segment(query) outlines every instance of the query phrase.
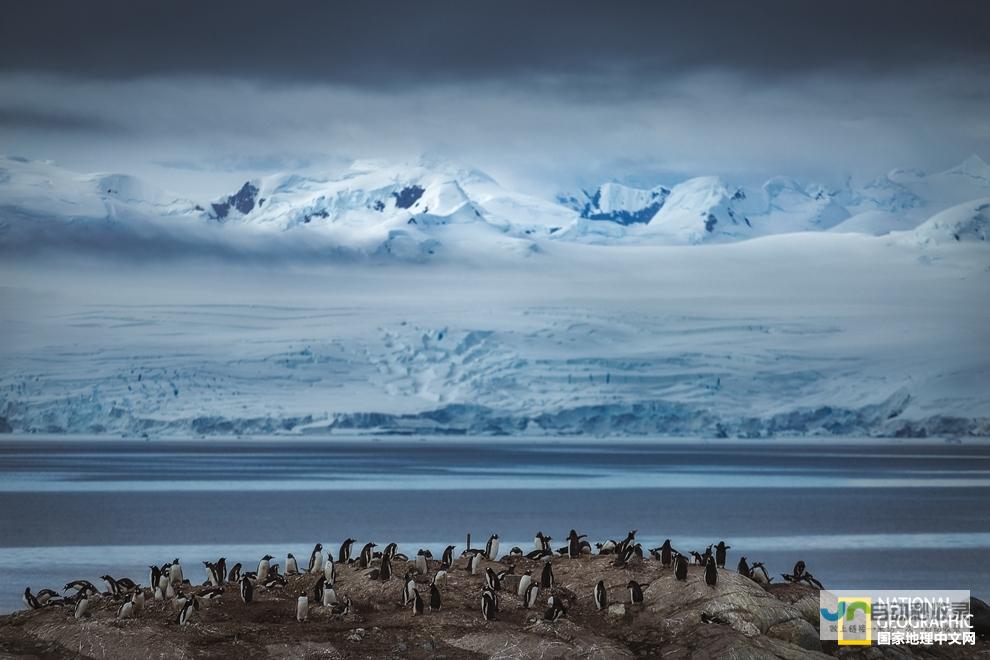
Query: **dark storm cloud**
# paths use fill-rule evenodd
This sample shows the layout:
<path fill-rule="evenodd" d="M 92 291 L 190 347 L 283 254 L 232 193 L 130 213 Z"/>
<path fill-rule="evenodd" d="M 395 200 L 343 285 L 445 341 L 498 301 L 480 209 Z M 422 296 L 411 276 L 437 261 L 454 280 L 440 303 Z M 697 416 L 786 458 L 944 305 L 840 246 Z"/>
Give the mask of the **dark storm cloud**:
<path fill-rule="evenodd" d="M 56 110 L 47 110 L 35 108 L 4 107 L 0 106 L 0 130 L 7 129 L 16 130 L 21 129 L 64 132 L 76 132 L 106 134 L 119 134 L 125 132 L 124 126 L 101 117 L 89 116 Z"/>
<path fill-rule="evenodd" d="M 310 81 L 378 87 L 432 82 L 473 81 L 595 73 L 647 85 L 673 73 L 713 67 L 762 77 L 825 71 L 881 72 L 987 60 L 990 49 L 985 27 L 990 21 L 990 2 L 926 2 L 914 0 L 807 2 L 793 0 L 764 2 L 568 2 L 286 2 L 156 2 L 70 1 L 9 3 L 0 22 L 0 69 L 95 78 L 126 78 L 149 75 L 229 75 L 269 81 Z"/>

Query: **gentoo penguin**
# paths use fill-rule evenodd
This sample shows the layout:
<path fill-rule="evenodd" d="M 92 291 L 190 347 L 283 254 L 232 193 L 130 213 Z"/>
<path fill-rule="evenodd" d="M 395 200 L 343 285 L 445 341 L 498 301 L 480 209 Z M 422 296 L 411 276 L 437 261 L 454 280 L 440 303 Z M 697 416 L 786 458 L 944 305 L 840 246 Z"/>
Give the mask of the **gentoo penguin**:
<path fill-rule="evenodd" d="M 218 576 L 215 566 L 212 562 L 204 561 L 203 563 L 207 578 L 207 583 L 213 586 L 217 586 L 220 584 L 217 576 Z"/>
<path fill-rule="evenodd" d="M 666 539 L 660 549 L 660 559 L 662 567 L 668 567 L 672 565 L 673 561 L 673 551 L 670 539 Z"/>
<path fill-rule="evenodd" d="M 713 545 L 709 545 L 706 549 L 705 553 L 703 553 L 702 558 L 701 565 L 706 566 L 709 558 L 713 558 L 713 554 L 712 551 Z"/>
<path fill-rule="evenodd" d="M 164 594 L 167 599 L 174 598 L 176 595 L 176 591 L 170 581 L 166 586 L 165 592 Z"/>
<path fill-rule="evenodd" d="M 337 603 L 337 597 L 334 588 L 330 586 L 326 586 L 323 591 L 322 604 L 325 608 L 333 605 Z"/>
<path fill-rule="evenodd" d="M 391 579 L 392 573 L 391 561 L 389 557 L 383 556 L 381 560 L 381 563 L 379 571 L 379 577 L 380 581 L 385 582 Z"/>
<path fill-rule="evenodd" d="M 320 575 L 313 587 L 313 601 L 316 603 L 322 603 L 326 586 L 326 580 L 324 575 Z"/>
<path fill-rule="evenodd" d="M 641 586 L 637 581 L 630 581 L 626 584 L 630 594 L 630 604 L 643 604 L 643 594 Z"/>
<path fill-rule="evenodd" d="M 627 535 L 625 539 L 616 545 L 616 554 L 623 554 L 627 547 L 631 545 L 635 538 L 635 536 L 638 530 L 631 530 Z"/>
<path fill-rule="evenodd" d="M 715 554 L 716 566 L 719 568 L 724 568 L 726 560 L 726 551 L 731 548 L 731 546 L 727 546 L 724 541 L 721 541 L 717 544 Z"/>
<path fill-rule="evenodd" d="M 621 552 L 617 551 L 612 565 L 618 568 L 626 568 L 633 557 L 637 555 L 637 545 L 626 545 Z"/>
<path fill-rule="evenodd" d="M 529 585 L 533 582 L 531 570 L 527 570 L 520 578 L 517 589 L 517 595 L 524 596 L 525 592 Z"/>
<path fill-rule="evenodd" d="M 772 579 L 766 570 L 765 565 L 761 562 L 755 562 L 750 568 L 750 576 L 753 580 L 762 585 L 769 585 Z"/>
<path fill-rule="evenodd" d="M 288 553 L 286 560 L 286 575 L 299 575 L 298 563 L 296 559 L 292 553 Z"/>
<path fill-rule="evenodd" d="M 232 583 L 240 582 L 241 578 L 241 571 L 242 567 L 241 563 L 235 563 L 231 569 L 228 575 L 228 581 Z"/>
<path fill-rule="evenodd" d="M 498 593 L 488 588 L 485 588 L 482 593 L 483 598 L 486 594 L 493 600 L 495 612 L 499 612 L 500 608 L 499 603 Z"/>
<path fill-rule="evenodd" d="M 545 612 L 544 616 L 544 620 L 549 621 L 556 621 L 565 616 L 566 616 L 566 609 L 561 599 L 556 596 L 551 596 L 548 600 L 548 608 Z"/>
<path fill-rule="evenodd" d="M 327 584 L 333 586 L 336 582 L 336 568 L 334 560 L 331 553 L 328 553 L 323 566 L 323 571 Z"/>
<path fill-rule="evenodd" d="M 491 561 L 497 561 L 498 559 L 499 546 L 500 542 L 498 534 L 493 534 L 488 540 L 486 545 L 485 556 Z"/>
<path fill-rule="evenodd" d="M 364 569 L 370 566 L 373 556 L 373 548 L 377 547 L 377 543 L 369 542 L 362 549 L 359 556 L 359 568 Z"/>
<path fill-rule="evenodd" d="M 742 556 L 739 561 L 737 567 L 738 573 L 747 577 L 751 577 L 751 571 L 745 556 Z"/>
<path fill-rule="evenodd" d="M 480 570 L 481 560 L 481 553 L 475 553 L 470 556 L 469 562 L 469 572 L 473 575 L 477 574 Z"/>
<path fill-rule="evenodd" d="M 121 620 L 124 619 L 129 619 L 133 617 L 134 611 L 134 607 L 132 601 L 126 601 L 119 606 L 117 613 L 117 619 Z"/>
<path fill-rule="evenodd" d="M 160 579 L 162 574 L 160 568 L 160 567 L 152 565 L 153 566 L 149 566 L 149 581 L 148 583 L 151 589 L 155 589 L 159 584 Z"/>
<path fill-rule="evenodd" d="M 549 560 L 545 562 L 542 572 L 540 582 L 540 589 L 552 589 L 554 586 L 554 577 L 551 563 Z"/>
<path fill-rule="evenodd" d="M 539 585 L 535 582 L 531 582 L 524 593 L 523 598 L 523 604 L 524 608 L 529 609 L 533 608 L 536 604 L 539 591 Z"/>
<path fill-rule="evenodd" d="M 797 582 L 801 580 L 806 570 L 806 566 L 804 561 L 799 560 L 795 565 L 792 574 L 782 574 L 785 580 L 792 582 Z"/>
<path fill-rule="evenodd" d="M 586 537 L 586 535 L 578 535 L 575 529 L 571 529 L 568 537 L 567 556 L 570 558 L 577 558 L 581 556 L 582 552 L 581 543 L 581 539 Z"/>
<path fill-rule="evenodd" d="M 195 596 L 194 597 L 200 600 L 204 605 L 210 605 L 215 601 L 219 601 L 224 592 L 224 587 L 218 587 L 209 589 Z"/>
<path fill-rule="evenodd" d="M 594 598 L 597 609 L 602 610 L 606 608 L 608 604 L 607 595 L 607 591 L 603 580 L 599 580 L 594 589 Z"/>
<path fill-rule="evenodd" d="M 430 604 L 429 606 L 431 611 L 439 611 L 441 608 L 441 594 L 436 584 L 432 582 L 430 589 Z"/>
<path fill-rule="evenodd" d="M 718 573 L 714 557 L 709 557 L 705 569 L 705 581 L 708 586 L 715 587 L 718 577 Z"/>
<path fill-rule="evenodd" d="M 322 571 L 324 562 L 323 551 L 323 547 L 321 543 L 317 543 L 311 553 L 309 561 L 308 572 L 316 574 L 315 573 Z"/>
<path fill-rule="evenodd" d="M 538 531 L 534 539 L 534 551 L 538 551 L 542 552 L 551 550 L 550 545 L 551 538 L 545 535 L 540 531 Z"/>
<path fill-rule="evenodd" d="M 493 591 L 501 591 L 501 583 L 496 573 L 490 568 L 486 568 L 485 577 L 485 586 Z"/>
<path fill-rule="evenodd" d="M 347 596 L 342 603 L 338 603 L 331 606 L 331 615 L 335 618 L 342 618 L 350 613 L 352 605 L 351 597 Z"/>
<path fill-rule="evenodd" d="M 495 598 L 492 592 L 488 591 L 485 591 L 482 596 L 481 605 L 483 616 L 486 621 L 491 621 L 495 620 L 496 614 L 496 605 Z"/>
<path fill-rule="evenodd" d="M 297 600 L 296 617 L 297 621 L 302 622 L 306 621 L 308 617 L 308 598 L 305 592 L 301 592 Z"/>
<path fill-rule="evenodd" d="M 131 602 L 133 606 L 135 616 L 139 615 L 143 610 L 145 603 L 145 594 L 143 589 L 137 588 L 139 589 L 134 590 L 131 597 Z"/>
<path fill-rule="evenodd" d="M 420 595 L 418 590 L 414 589 L 413 594 L 412 611 L 414 616 L 423 614 L 425 608 L 424 603 Z"/>
<path fill-rule="evenodd" d="M 452 545 L 448 545 L 445 549 L 442 555 L 441 566 L 441 570 L 448 570 L 452 567 L 453 563 L 453 551 L 456 546 Z"/>
<path fill-rule="evenodd" d="M 88 595 L 96 595 L 100 593 L 97 588 L 90 582 L 86 580 L 75 580 L 68 583 L 64 586 L 64 591 L 75 590 L 79 592 L 84 592 Z"/>
<path fill-rule="evenodd" d="M 227 581 L 228 574 L 226 564 L 226 558 L 221 556 L 215 564 L 218 575 L 218 581 L 222 584 Z"/>
<path fill-rule="evenodd" d="M 514 546 L 510 549 L 509 556 L 513 558 L 520 558 L 524 555 L 522 549 L 517 546 Z"/>
<path fill-rule="evenodd" d="M 679 554 L 675 556 L 674 567 L 675 578 L 680 581 L 685 581 L 687 576 L 688 566 L 688 562 L 684 555 Z"/>
<path fill-rule="evenodd" d="M 282 576 L 274 572 L 261 584 L 267 589 L 281 588 L 287 585 L 287 580 Z"/>
<path fill-rule="evenodd" d="M 425 575 L 428 573 L 428 567 L 426 551 L 421 549 L 417 552 L 416 559 L 416 568 L 420 574 Z"/>
<path fill-rule="evenodd" d="M 416 584 L 411 572 L 407 572 L 405 575 L 405 582 L 402 594 L 403 596 L 403 605 L 407 605 L 413 598 L 413 594 Z"/>
<path fill-rule="evenodd" d="M 257 571 L 257 576 L 256 580 L 261 583 L 264 583 L 267 579 L 271 567 L 270 560 L 274 558 L 270 555 L 267 554 L 259 561 L 259 565 Z"/>
<path fill-rule="evenodd" d="M 107 587 L 106 593 L 110 594 L 112 596 L 117 597 L 119 588 L 116 580 L 112 576 L 108 575 L 104 575 L 100 578 L 106 583 Z"/>
<path fill-rule="evenodd" d="M 174 585 L 183 583 L 183 574 L 179 559 L 175 557 L 169 568 L 169 582 Z"/>
<path fill-rule="evenodd" d="M 186 625 L 190 620 L 194 612 L 199 609 L 198 600 L 193 596 L 185 600 L 179 612 L 177 619 L 177 623 L 180 625 Z"/>
<path fill-rule="evenodd" d="M 596 546 L 598 550 L 598 554 L 603 555 L 614 554 L 616 547 L 616 542 L 613 540 L 608 540 L 603 543 L 597 543 Z"/>
<path fill-rule="evenodd" d="M 811 573 L 806 571 L 802 576 L 802 580 L 806 582 L 815 588 L 820 590 L 824 590 L 824 587 L 822 583 L 813 577 Z"/>
<path fill-rule="evenodd" d="M 245 604 L 250 604 L 253 599 L 253 586 L 250 580 L 246 575 L 240 579 L 240 593 L 242 600 Z"/>
<path fill-rule="evenodd" d="M 706 562 L 704 557 L 699 553 L 695 551 L 689 551 L 692 557 L 692 561 L 694 565 L 703 566 Z"/>
<path fill-rule="evenodd" d="M 397 553 L 397 544 L 393 542 L 389 542 L 385 547 L 381 554 L 382 557 L 393 558 Z"/>
<path fill-rule="evenodd" d="M 165 594 L 161 588 L 162 587 L 155 586 L 153 593 L 153 597 L 155 601 L 163 601 L 165 598 Z"/>
<path fill-rule="evenodd" d="M 31 592 L 30 587 L 27 587 L 24 592 L 22 596 L 22 600 L 28 609 L 40 609 L 41 605 L 36 597 Z"/>
<path fill-rule="evenodd" d="M 350 563 L 351 559 L 352 547 L 356 539 L 348 538 L 341 544 L 338 555 L 338 563 L 345 564 Z"/>
<path fill-rule="evenodd" d="M 39 591 L 35 596 L 39 604 L 43 606 L 47 604 L 53 598 L 57 597 L 59 595 L 53 589 L 46 588 Z"/>
<path fill-rule="evenodd" d="M 81 592 L 77 599 L 74 611 L 74 618 L 78 620 L 88 615 L 87 614 L 90 602 L 88 596 L 85 592 Z"/>
<path fill-rule="evenodd" d="M 447 582 L 447 575 L 448 575 L 446 570 L 438 570 L 434 576 L 432 580 L 432 584 L 436 584 L 446 586 Z"/>

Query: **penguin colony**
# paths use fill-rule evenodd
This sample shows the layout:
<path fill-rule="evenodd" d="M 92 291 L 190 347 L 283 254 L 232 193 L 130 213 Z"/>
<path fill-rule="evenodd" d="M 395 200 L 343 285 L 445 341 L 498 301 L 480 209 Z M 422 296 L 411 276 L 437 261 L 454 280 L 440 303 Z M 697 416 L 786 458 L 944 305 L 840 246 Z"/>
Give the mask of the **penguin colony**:
<path fill-rule="evenodd" d="M 149 600 L 170 603 L 174 623 L 181 626 L 194 622 L 200 609 L 233 597 L 250 606 L 260 594 L 283 591 L 288 585 L 287 576 L 295 577 L 294 586 L 307 576 L 313 580 L 309 588 L 299 592 L 284 616 L 306 623 L 313 608 L 320 608 L 332 619 L 343 619 L 355 610 L 350 596 L 337 592 L 339 570 L 363 571 L 365 579 L 384 583 L 401 578 L 400 606 L 416 618 L 443 610 L 443 593 L 449 573 L 458 569 L 476 577 L 478 611 L 483 621 L 497 621 L 502 599 L 513 598 L 526 610 L 542 610 L 542 619 L 551 623 L 567 616 L 568 607 L 583 597 L 558 586 L 553 573 L 554 562 L 596 555 L 607 556 L 613 568 L 624 569 L 639 562 L 656 560 L 662 568 L 671 570 L 677 581 L 688 581 L 688 565 L 704 567 L 693 579 L 702 580 L 709 587 L 717 590 L 719 571 L 724 569 L 730 547 L 722 541 L 707 547 L 704 553 L 676 551 L 669 540 L 645 553 L 633 530 L 620 540 L 609 539 L 592 547 L 584 535 L 571 530 L 563 547 L 553 548 L 552 538 L 538 531 L 531 552 L 515 547 L 500 557 L 498 534 L 491 535 L 483 549 L 464 549 L 455 568 L 454 545 L 447 546 L 438 562 L 429 550 L 420 549 L 413 558 L 399 552 L 397 544 L 391 542 L 378 552 L 376 542 L 365 543 L 356 554 L 356 539 L 346 538 L 335 555 L 317 543 L 302 567 L 294 554 L 287 554 L 284 575 L 268 553 L 259 559 L 255 570 L 247 570 L 240 562 L 228 567 L 225 556 L 214 562 L 203 562 L 205 580 L 197 587 L 185 575 L 178 557 L 161 565 L 150 565 L 146 584 L 103 574 L 104 590 L 83 579 L 67 582 L 61 593 L 47 588 L 34 593 L 29 586 L 21 598 L 28 609 L 59 607 L 77 620 L 89 616 L 94 602 L 113 603 L 120 621 L 141 617 Z M 602 578 L 586 596 L 597 611 L 607 610 L 611 601 L 638 606 L 644 604 L 644 586 L 633 580 L 609 584 Z M 746 557 L 739 558 L 737 572 L 764 586 L 773 581 L 762 562 L 750 563 Z M 824 588 L 801 560 L 783 580 Z M 516 574 L 517 564 L 523 559 L 540 562 L 539 567 Z M 499 566 L 482 568 L 482 559 Z"/>

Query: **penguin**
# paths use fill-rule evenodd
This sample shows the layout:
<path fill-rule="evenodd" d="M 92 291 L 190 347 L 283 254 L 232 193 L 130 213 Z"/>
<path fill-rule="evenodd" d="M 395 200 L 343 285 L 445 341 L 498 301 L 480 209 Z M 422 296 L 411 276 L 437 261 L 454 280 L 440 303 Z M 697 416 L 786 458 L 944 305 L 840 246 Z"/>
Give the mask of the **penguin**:
<path fill-rule="evenodd" d="M 420 595 L 418 590 L 414 589 L 413 592 L 413 597 L 412 608 L 413 616 L 422 615 L 424 612 L 424 603 Z"/>
<path fill-rule="evenodd" d="M 482 612 L 485 620 L 488 621 L 494 621 L 496 617 L 496 603 L 494 595 L 490 591 L 485 591 L 482 596 L 481 603 Z"/>
<path fill-rule="evenodd" d="M 612 565 L 619 568 L 626 568 L 633 557 L 637 555 L 636 548 L 639 546 L 626 545 L 622 551 L 616 553 L 616 557 Z"/>
<path fill-rule="evenodd" d="M 750 577 L 759 584 L 764 585 L 769 585 L 772 579 L 767 572 L 765 566 L 762 562 L 755 562 L 750 568 Z"/>
<path fill-rule="evenodd" d="M 188 623 L 192 617 L 194 612 L 199 609 L 198 600 L 194 597 L 185 600 L 181 608 L 177 618 L 177 622 L 180 626 Z"/>
<path fill-rule="evenodd" d="M 713 558 L 713 554 L 712 551 L 713 545 L 709 545 L 706 549 L 705 553 L 701 557 L 701 565 L 706 566 L 709 558 Z"/>
<path fill-rule="evenodd" d="M 183 574 L 179 559 L 174 559 L 169 568 L 169 581 L 174 585 L 183 583 Z"/>
<path fill-rule="evenodd" d="M 301 592 L 297 600 L 296 617 L 297 621 L 302 622 L 306 621 L 308 617 L 308 605 L 309 603 L 308 598 L 305 592 Z"/>
<path fill-rule="evenodd" d="M 813 577 L 813 575 L 809 572 L 805 572 L 802 577 L 802 580 L 806 582 L 810 585 L 819 590 L 824 590 L 824 587 L 822 583 Z"/>
<path fill-rule="evenodd" d="M 322 604 L 325 607 L 330 607 L 338 602 L 336 593 L 334 589 L 330 586 L 326 586 L 323 591 Z"/>
<path fill-rule="evenodd" d="M 218 580 L 220 584 L 222 584 L 227 581 L 227 576 L 226 557 L 220 557 L 216 563 L 216 568 L 218 575 Z"/>
<path fill-rule="evenodd" d="M 517 589 L 517 595 L 524 596 L 525 592 L 529 585 L 533 582 L 531 570 L 527 570 L 520 578 Z"/>
<path fill-rule="evenodd" d="M 161 587 L 156 586 L 153 593 L 153 597 L 155 601 L 163 601 L 165 598 L 165 594 Z"/>
<path fill-rule="evenodd" d="M 526 555 L 527 558 L 531 560 L 537 560 L 541 559 L 545 557 L 552 556 L 552 551 L 540 549 L 541 550 L 534 550 Z"/>
<path fill-rule="evenodd" d="M 22 596 L 22 600 L 28 609 L 40 609 L 42 605 L 35 596 L 31 592 L 30 587 L 27 587 L 24 592 Z"/>
<path fill-rule="evenodd" d="M 345 598 L 343 602 L 332 605 L 331 610 L 331 615 L 335 618 L 342 618 L 348 615 L 352 606 L 351 598 L 349 596 Z"/>
<path fill-rule="evenodd" d="M 432 580 L 432 584 L 436 584 L 446 586 L 447 580 L 447 571 L 443 570 L 439 570 L 434 576 Z"/>
<path fill-rule="evenodd" d="M 320 575 L 313 587 L 313 601 L 316 603 L 322 603 L 323 601 L 326 584 L 325 576 Z"/>
<path fill-rule="evenodd" d="M 338 555 L 338 563 L 345 564 L 350 564 L 351 558 L 352 547 L 356 539 L 348 538 L 341 544 Z"/>
<path fill-rule="evenodd" d="M 582 553 L 581 546 L 581 540 L 587 536 L 585 535 L 578 535 L 575 529 L 571 529 L 568 537 L 567 556 L 572 559 L 580 557 Z"/>
<path fill-rule="evenodd" d="M 469 572 L 473 575 L 477 574 L 480 570 L 481 558 L 481 553 L 475 553 L 470 557 L 469 562 Z"/>
<path fill-rule="evenodd" d="M 134 611 L 134 607 L 132 601 L 126 601 L 119 606 L 117 613 L 117 620 L 129 619 L 133 617 Z"/>
<path fill-rule="evenodd" d="M 270 560 L 274 558 L 270 555 L 266 554 L 259 562 L 259 565 L 257 571 L 257 576 L 256 580 L 261 583 L 264 583 L 267 579 L 271 567 Z"/>
<path fill-rule="evenodd" d="M 323 552 L 323 547 L 321 543 L 317 543 L 310 555 L 309 564 L 307 571 L 314 574 L 321 571 L 324 563 Z"/>
<path fill-rule="evenodd" d="M 500 542 L 498 534 L 493 534 L 488 540 L 486 545 L 485 556 L 491 561 L 497 561 Z"/>
<path fill-rule="evenodd" d="M 108 575 L 104 575 L 100 578 L 106 583 L 107 587 L 106 593 L 107 593 L 115 598 L 118 594 L 119 587 L 116 581 L 112 576 Z"/>
<path fill-rule="evenodd" d="M 643 604 L 643 592 L 640 584 L 635 581 L 630 581 L 626 584 L 630 594 L 630 604 Z"/>
<path fill-rule="evenodd" d="M 540 588 L 536 582 L 531 582 L 524 593 L 523 598 L 523 607 L 527 609 L 533 608 L 536 604 Z"/>
<path fill-rule="evenodd" d="M 719 568 L 724 568 L 726 560 L 726 551 L 731 548 L 731 546 L 727 546 L 724 541 L 720 541 L 717 545 L 715 554 L 716 566 Z"/>
<path fill-rule="evenodd" d="M 413 594 L 416 584 L 411 572 L 407 572 L 405 575 L 405 585 L 402 593 L 403 597 L 402 605 L 407 605 L 413 598 Z"/>
<path fill-rule="evenodd" d="M 613 540 L 608 540 L 607 542 L 595 544 L 598 550 L 598 555 L 603 555 L 614 554 L 616 547 L 616 542 Z"/>
<path fill-rule="evenodd" d="M 713 557 L 709 557 L 706 564 L 705 571 L 705 581 L 707 585 L 712 587 L 716 586 L 718 575 L 715 559 Z"/>
<path fill-rule="evenodd" d="M 431 611 L 437 611 L 441 610 L 441 594 L 439 589 L 435 583 L 432 583 L 430 587 L 430 602 L 429 607 Z"/>
<path fill-rule="evenodd" d="M 545 552 L 550 551 L 551 548 L 550 543 L 552 539 L 548 536 L 544 535 L 541 531 L 538 531 L 534 539 L 534 551 Z"/>
<path fill-rule="evenodd" d="M 39 604 L 43 606 L 49 603 L 52 598 L 56 598 L 58 595 L 55 591 L 51 589 L 46 588 L 39 591 L 35 596 Z"/>
<path fill-rule="evenodd" d="M 520 558 L 524 555 L 522 549 L 517 546 L 514 546 L 510 549 L 509 556 L 513 558 Z"/>
<path fill-rule="evenodd" d="M 782 574 L 782 577 L 789 582 L 800 582 L 806 570 L 806 565 L 804 561 L 800 560 L 795 565 L 792 574 Z"/>
<path fill-rule="evenodd" d="M 246 604 L 250 604 L 253 599 L 253 586 L 250 580 L 246 575 L 240 579 L 240 593 L 242 601 Z"/>
<path fill-rule="evenodd" d="M 660 557 L 661 565 L 666 568 L 672 565 L 673 561 L 673 551 L 670 539 L 666 539 L 660 549 Z"/>
<path fill-rule="evenodd" d="M 494 591 L 501 591 L 501 586 L 500 581 L 496 573 L 489 567 L 485 572 L 485 587 Z"/>
<path fill-rule="evenodd" d="M 168 574 L 168 569 L 165 569 L 160 572 L 160 575 L 157 584 L 163 595 L 171 588 L 171 583 Z"/>
<path fill-rule="evenodd" d="M 547 561 L 543 566 L 540 582 L 540 589 L 552 589 L 554 586 L 554 577 L 551 562 Z"/>
<path fill-rule="evenodd" d="M 391 561 L 389 557 L 383 556 L 381 560 L 381 563 L 379 571 L 379 577 L 380 581 L 385 582 L 391 579 L 392 575 Z"/>
<path fill-rule="evenodd" d="M 131 600 L 135 616 L 139 615 L 143 611 L 145 604 L 145 594 L 143 589 L 137 589 L 132 593 Z"/>
<path fill-rule="evenodd" d="M 218 587 L 216 588 L 208 589 L 194 597 L 208 605 L 212 604 L 215 601 L 219 601 L 224 592 L 224 587 Z"/>
<path fill-rule="evenodd" d="M 397 555 L 397 543 L 392 542 L 387 545 L 382 553 L 382 557 L 392 559 Z"/>
<path fill-rule="evenodd" d="M 80 596 L 77 600 L 73 615 L 77 621 L 87 615 L 90 602 L 88 595 L 84 592 L 80 592 Z"/>
<path fill-rule="evenodd" d="M 76 580 L 66 584 L 63 591 L 76 590 L 79 592 L 85 592 L 89 595 L 95 595 L 99 593 L 98 589 L 93 584 L 86 580 Z"/>
<path fill-rule="evenodd" d="M 566 609 L 561 598 L 552 595 L 548 600 L 548 608 L 545 612 L 544 616 L 544 620 L 554 622 L 566 616 Z"/>
<path fill-rule="evenodd" d="M 688 568 L 688 562 L 684 555 L 677 554 L 674 563 L 674 571 L 676 580 L 681 581 L 685 581 L 687 576 Z"/>
<path fill-rule="evenodd" d="M 231 569 L 228 575 L 228 581 L 232 583 L 236 583 L 240 582 L 241 578 L 241 574 L 242 566 L 240 563 L 236 563 Z"/>
<path fill-rule="evenodd" d="M 203 562 L 207 578 L 207 583 L 213 586 L 218 586 L 219 582 L 217 578 L 217 572 L 214 564 L 210 562 L 205 561 Z"/>
<path fill-rule="evenodd" d="M 616 554 L 623 554 L 628 546 L 630 546 L 634 540 L 636 534 L 638 530 L 631 530 L 627 535 L 625 539 L 616 545 Z"/>
<path fill-rule="evenodd" d="M 695 551 L 689 551 L 692 557 L 692 561 L 694 565 L 702 566 L 705 564 L 705 560 L 703 556 L 699 553 Z"/>
<path fill-rule="evenodd" d="M 328 553 L 323 566 L 323 573 L 327 583 L 332 586 L 336 584 L 336 566 L 332 554 Z"/>
<path fill-rule="evenodd" d="M 496 613 L 500 611 L 498 593 L 488 588 L 484 588 L 481 596 L 488 595 L 492 599 L 494 603 L 494 608 Z"/>
<path fill-rule="evenodd" d="M 594 589 L 594 598 L 597 609 L 602 610 L 606 608 L 608 604 L 607 595 L 607 591 L 603 580 L 599 580 Z"/>
<path fill-rule="evenodd" d="M 373 548 L 377 547 L 376 543 L 368 542 L 362 549 L 359 556 L 359 568 L 364 569 L 369 567 L 371 563 L 373 555 Z"/>
<path fill-rule="evenodd" d="M 448 545 L 443 552 L 442 556 L 441 565 L 441 570 L 448 570 L 452 567 L 453 563 L 453 551 L 456 546 L 452 545 Z"/>
<path fill-rule="evenodd" d="M 268 590 L 283 587 L 287 585 L 287 580 L 282 576 L 275 573 L 269 575 L 267 580 L 261 584 Z"/>
<path fill-rule="evenodd" d="M 175 589 L 170 581 L 166 586 L 166 589 L 164 594 L 166 598 L 174 598 L 176 594 Z"/>
<path fill-rule="evenodd" d="M 286 560 L 286 575 L 298 575 L 299 573 L 298 564 L 296 559 L 292 553 L 288 553 Z"/>
<path fill-rule="evenodd" d="M 421 549 L 417 552 L 416 559 L 416 568 L 420 574 L 425 575 L 428 573 L 428 567 L 426 551 Z"/>
<path fill-rule="evenodd" d="M 747 562 L 747 558 L 744 556 L 742 556 L 739 561 L 737 567 L 738 573 L 747 577 L 751 577 L 751 570 Z"/>
<path fill-rule="evenodd" d="M 162 573 L 160 567 L 153 565 L 149 567 L 149 580 L 148 584 L 152 589 L 156 588 L 159 584 Z"/>

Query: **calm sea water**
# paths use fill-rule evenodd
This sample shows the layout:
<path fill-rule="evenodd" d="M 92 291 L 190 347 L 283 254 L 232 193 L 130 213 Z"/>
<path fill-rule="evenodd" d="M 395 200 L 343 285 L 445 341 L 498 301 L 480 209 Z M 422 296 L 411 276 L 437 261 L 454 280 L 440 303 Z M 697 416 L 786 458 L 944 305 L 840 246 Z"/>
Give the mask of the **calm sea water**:
<path fill-rule="evenodd" d="M 409 554 L 424 546 L 438 551 L 449 542 L 463 549 L 467 532 L 479 546 L 495 531 L 506 550 L 516 544 L 528 550 L 538 529 L 562 540 L 572 526 L 595 540 L 621 537 L 632 528 L 649 548 L 669 537 L 683 552 L 726 539 L 732 566 L 742 554 L 780 574 L 801 558 L 828 588 L 968 589 L 986 600 L 990 594 L 990 444 L 979 442 L 880 442 L 872 439 L 733 442 L 467 438 L 198 440 L 194 441 L 124 441 L 30 437 L 0 440 L 0 612 L 18 608 L 23 588 L 59 587 L 75 577 L 96 581 L 103 572 L 147 582 L 147 565 L 180 557 L 190 578 L 203 580 L 202 561 L 220 556 L 252 566 L 266 552 L 284 560 L 286 551 L 304 559 L 317 541 L 335 549 L 346 536 L 382 544 L 395 540 Z"/>

